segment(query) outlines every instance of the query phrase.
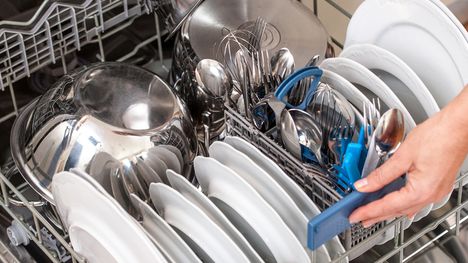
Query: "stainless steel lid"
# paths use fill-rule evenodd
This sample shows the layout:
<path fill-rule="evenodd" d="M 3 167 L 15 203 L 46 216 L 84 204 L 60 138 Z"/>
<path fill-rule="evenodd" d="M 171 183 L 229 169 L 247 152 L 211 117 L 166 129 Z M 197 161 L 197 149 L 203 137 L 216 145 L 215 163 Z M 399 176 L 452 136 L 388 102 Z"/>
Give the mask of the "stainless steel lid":
<path fill-rule="evenodd" d="M 216 45 L 229 30 L 246 29 L 252 28 L 258 16 L 264 18 L 268 23 L 262 42 L 263 47 L 273 52 L 283 47 L 287 47 L 292 53 L 298 67 L 304 66 L 313 55 L 319 55 L 324 59 L 327 46 L 328 35 L 322 24 L 312 12 L 302 4 L 294 0 L 206 0 L 194 11 L 187 23 L 187 32 L 181 32 L 183 37 L 188 37 L 192 48 L 199 59 L 209 58 L 216 59 Z"/>

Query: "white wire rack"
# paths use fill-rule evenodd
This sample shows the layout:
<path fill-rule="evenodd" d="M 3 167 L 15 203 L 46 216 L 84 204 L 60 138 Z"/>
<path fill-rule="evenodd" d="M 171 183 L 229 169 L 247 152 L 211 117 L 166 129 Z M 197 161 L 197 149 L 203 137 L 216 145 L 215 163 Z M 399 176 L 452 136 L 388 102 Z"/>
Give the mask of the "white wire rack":
<path fill-rule="evenodd" d="M 90 42 L 99 42 L 100 56 L 101 60 L 105 59 L 102 42 L 103 34 L 110 35 L 131 24 L 135 18 L 143 14 L 148 14 L 152 12 L 152 5 L 150 1 L 144 0 L 133 1 L 129 0 L 82 0 L 75 3 L 55 1 L 45 1 L 30 20 L 26 22 L 0 21 L 0 91 L 8 88 L 11 94 L 13 112 L 0 117 L 0 123 L 18 114 L 18 108 L 13 87 L 14 83 L 49 64 L 58 62 L 62 63 L 64 72 L 68 72 L 64 56 L 79 49 Z"/>
<path fill-rule="evenodd" d="M 99 48 L 99 57 L 102 61 L 106 60 L 102 40 L 107 37 L 130 25 L 138 17 L 145 14 L 151 14 L 155 16 L 156 30 L 155 34 L 135 47 L 135 49 L 118 60 L 122 60 L 136 53 L 138 49 L 154 41 L 158 43 L 159 58 L 162 59 L 162 46 L 157 15 L 153 11 L 158 1 L 144 0 L 83 0 L 77 3 L 54 1 L 45 1 L 33 17 L 27 22 L 22 23 L 5 21 L 0 23 L 0 90 L 9 89 L 13 107 L 13 112 L 0 117 L 0 123 L 19 114 L 14 91 L 14 83 L 51 63 L 61 63 L 66 73 L 65 55 L 69 53 L 80 49 L 88 43 L 97 43 Z M 371 248 L 379 235 L 395 226 L 394 246 L 379 258 L 376 262 L 385 262 L 396 255 L 399 262 L 408 262 L 424 249 L 451 232 L 459 233 L 461 224 L 468 219 L 462 211 L 468 206 L 468 199 L 462 191 L 458 191 L 457 200 L 453 208 L 409 238 L 405 238 L 405 232 L 400 230 L 402 226 L 402 220 L 396 220 L 389 224 L 379 228 L 364 240 L 355 243 L 345 244 L 347 251 L 339 258 L 334 258 L 335 263 L 346 257 L 353 258 Z M 72 262 L 86 262 L 73 249 L 69 243 L 67 235 L 56 228 L 44 214 L 36 208 L 35 203 L 25 197 L 19 187 L 14 185 L 5 175 L 0 172 L 0 205 L 14 220 L 18 221 L 31 240 L 37 245 L 52 262 L 60 262 L 64 260 L 50 246 L 44 237 L 43 232 L 50 234 L 65 251 Z M 424 244 L 420 248 L 408 255 L 404 250 L 453 216 L 456 220 L 450 227 Z M 310 0 L 314 11 L 318 15 L 318 5 L 324 4 L 338 11 L 345 19 L 349 19 L 352 14 L 340 5 L 337 0 Z M 14 208 L 20 200 L 30 214 L 32 220 L 27 220 L 16 212 Z M 333 193 L 328 192 L 330 199 L 323 202 L 323 209 L 335 202 L 338 198 Z M 261 149 L 267 147 L 270 142 L 258 140 L 252 140 Z M 342 44 L 339 40 L 339 36 L 331 36 L 332 41 L 337 48 L 342 48 Z M 308 185 L 317 185 L 315 189 L 328 190 L 317 180 Z M 281 152 L 275 159 L 279 162 L 287 163 Z M 297 174 L 294 165 L 286 168 L 287 172 Z M 296 181 L 302 185 L 306 185 L 305 179 L 295 176 Z M 468 173 L 457 181 L 461 189 L 463 179 L 468 176 Z M 312 193 L 312 198 L 322 198 L 323 194 Z M 245 137 L 242 130 L 237 129 L 240 136 Z M 257 144 L 262 141 L 264 145 Z"/>

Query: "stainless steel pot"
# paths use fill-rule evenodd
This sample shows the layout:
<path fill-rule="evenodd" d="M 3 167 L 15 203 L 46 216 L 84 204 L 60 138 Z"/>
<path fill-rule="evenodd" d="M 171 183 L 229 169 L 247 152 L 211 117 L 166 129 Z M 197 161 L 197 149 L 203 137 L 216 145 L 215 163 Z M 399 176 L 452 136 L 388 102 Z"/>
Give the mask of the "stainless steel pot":
<path fill-rule="evenodd" d="M 196 154 L 197 144 L 194 127 L 185 104 L 161 78 L 141 68 L 121 63 L 99 63 L 65 76 L 59 81 L 45 94 L 36 101 L 27 106 L 14 123 L 11 138 L 12 155 L 21 173 L 32 187 L 46 200 L 53 203 L 53 198 L 49 188 L 54 174 L 74 168 L 88 169 L 90 162 L 97 153 L 103 151 L 121 161 L 143 154 L 151 147 L 161 144 L 175 145 L 182 153 L 185 161 L 184 169 L 188 176 L 191 162 Z"/>
<path fill-rule="evenodd" d="M 203 130 L 200 114 L 196 114 L 198 106 L 195 95 L 199 93 L 199 88 L 194 82 L 194 71 L 198 62 L 203 59 L 213 59 L 223 62 L 219 60 L 218 46 L 224 36 L 230 31 L 239 29 L 252 30 L 258 17 L 262 17 L 267 23 L 261 44 L 263 50 L 267 50 L 270 56 L 283 47 L 288 47 L 295 59 L 296 66 L 301 67 L 307 64 L 310 57 L 317 55 L 324 59 L 329 38 L 326 31 L 318 19 L 302 4 L 294 0 L 212 0 L 202 2 L 193 12 L 182 25 L 179 34 L 176 39 L 170 76 L 170 81 L 173 83 L 179 80 L 179 90 L 182 98 L 187 101 L 197 125 L 199 132 Z M 217 123 L 210 128 L 211 138 L 216 137 L 223 129 L 222 114 L 211 114 L 213 123 Z M 185 80 L 180 83 L 180 78 Z"/>

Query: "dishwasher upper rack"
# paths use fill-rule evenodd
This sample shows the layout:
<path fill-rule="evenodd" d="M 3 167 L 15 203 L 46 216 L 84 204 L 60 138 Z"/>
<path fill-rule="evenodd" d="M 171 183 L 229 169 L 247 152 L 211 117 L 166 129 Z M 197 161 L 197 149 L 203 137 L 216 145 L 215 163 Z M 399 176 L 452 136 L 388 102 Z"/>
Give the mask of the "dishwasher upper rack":
<path fill-rule="evenodd" d="M 58 1 L 45 0 L 28 22 L 0 21 L 0 91 L 9 88 L 14 111 L 4 116 L 0 116 L 0 123 L 12 117 L 17 116 L 18 109 L 13 87 L 13 83 L 52 63 L 62 62 L 64 73 L 68 72 L 64 55 L 79 50 L 85 45 L 92 42 L 98 42 L 102 60 L 104 60 L 102 39 L 104 33 L 110 35 L 131 24 L 135 19 L 143 14 L 149 14 L 153 12 L 155 3 L 148 0 L 80 0 L 75 3 Z"/>

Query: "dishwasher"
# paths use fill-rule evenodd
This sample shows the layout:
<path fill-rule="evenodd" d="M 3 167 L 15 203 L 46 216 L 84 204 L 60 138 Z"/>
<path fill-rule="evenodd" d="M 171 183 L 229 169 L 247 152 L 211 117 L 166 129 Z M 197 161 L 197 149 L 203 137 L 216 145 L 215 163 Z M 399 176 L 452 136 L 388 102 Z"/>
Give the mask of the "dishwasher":
<path fill-rule="evenodd" d="M 161 7 L 175 1 L 135 0 L 110 0 L 52 1 L 47 0 L 33 7 L 24 18 L 3 19 L 0 23 L 0 89 L 2 97 L 0 124 L 2 130 L 0 184 L 0 204 L 2 208 L 2 228 L 0 252 L 0 260 L 7 262 L 87 262 L 73 248 L 70 238 L 53 205 L 39 196 L 21 176 L 9 153 L 9 138 L 24 135 L 10 134 L 10 130 L 16 117 L 24 110 L 23 106 L 45 92 L 47 88 L 63 75 L 73 73 L 75 69 L 93 62 L 117 61 L 142 66 L 164 78 L 176 86 L 181 77 L 174 73 L 178 68 L 193 64 L 193 51 L 185 49 L 177 35 L 180 29 L 183 33 L 187 15 L 202 5 L 203 1 L 179 1 L 183 11 L 177 14 L 169 14 Z M 457 177 L 455 188 L 444 206 L 431 212 L 408 228 L 404 218 L 379 223 L 369 228 L 363 228 L 360 224 L 353 225 L 337 236 L 345 249 L 333 262 L 342 262 L 346 259 L 352 262 L 457 262 L 466 261 L 466 221 L 468 217 L 465 181 L 467 173 Z M 224 122 L 225 135 L 239 137 L 247 141 L 276 163 L 292 180 L 296 182 L 322 212 L 342 199 L 342 195 L 330 186 L 316 168 L 304 164 L 282 146 L 274 141 L 270 134 L 262 132 L 250 121 L 231 105 L 223 105 L 221 111 Z M 307 2 L 298 0 L 299 4 L 312 16 L 317 16 L 331 33 L 328 40 L 327 56 L 332 57 L 344 48 L 342 33 L 353 15 L 347 3 L 335 0 L 315 0 Z M 209 133 L 214 124 L 202 117 L 198 143 L 210 145 Z M 249 26 L 254 27 L 259 20 L 250 22 Z M 182 61 L 187 64 L 177 64 L 173 60 Z M 382 243 L 382 237 L 392 236 Z M 272 42 L 276 33 L 271 30 Z M 183 6 L 187 2 L 192 2 L 191 6 Z M 51 97 L 49 102 L 54 103 L 55 98 Z"/>

